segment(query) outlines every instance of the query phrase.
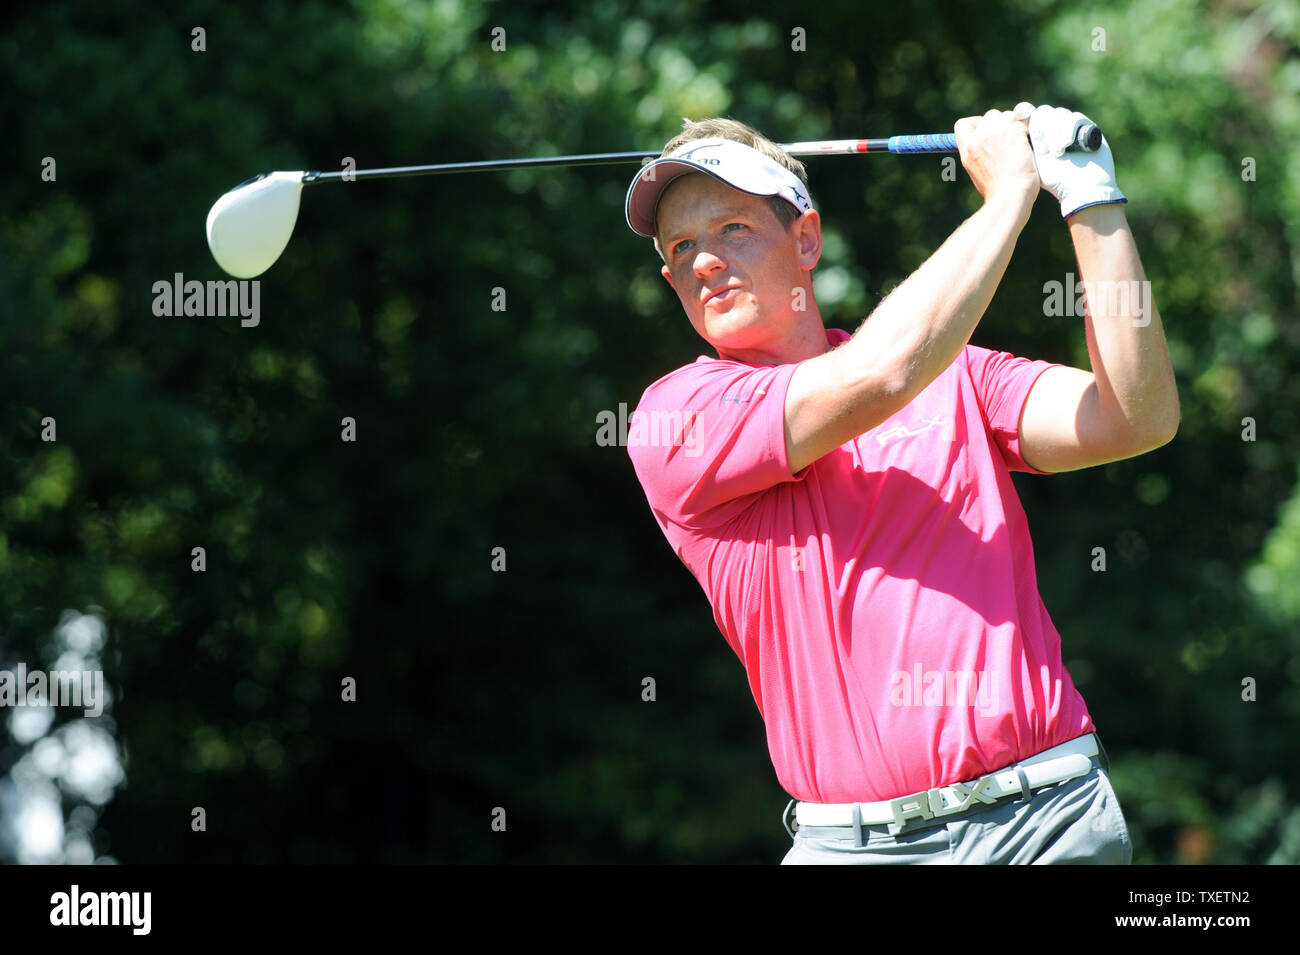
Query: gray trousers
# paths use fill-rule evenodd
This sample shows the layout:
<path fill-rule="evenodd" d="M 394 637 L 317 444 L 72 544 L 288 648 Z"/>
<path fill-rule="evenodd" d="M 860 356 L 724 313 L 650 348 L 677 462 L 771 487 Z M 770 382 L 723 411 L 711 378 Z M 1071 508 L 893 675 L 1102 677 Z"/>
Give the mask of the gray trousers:
<path fill-rule="evenodd" d="M 852 827 L 801 827 L 794 831 L 793 844 L 781 864 L 1131 864 L 1132 844 L 1124 816 L 1110 782 L 1103 750 L 1092 760 L 1093 768 L 1088 774 L 1032 792 L 1028 802 L 1019 796 L 941 820 L 912 823 L 897 836 L 890 835 L 888 825 L 862 825 L 859 838 Z"/>

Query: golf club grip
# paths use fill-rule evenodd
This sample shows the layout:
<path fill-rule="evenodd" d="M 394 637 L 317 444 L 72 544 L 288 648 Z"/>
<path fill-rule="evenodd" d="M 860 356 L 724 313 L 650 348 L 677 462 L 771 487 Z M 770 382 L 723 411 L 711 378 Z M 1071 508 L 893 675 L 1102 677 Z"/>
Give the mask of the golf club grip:
<path fill-rule="evenodd" d="M 903 135 L 891 137 L 884 141 L 884 147 L 871 145 L 864 151 L 871 152 L 887 150 L 895 154 L 938 153 L 958 152 L 955 133 L 939 134 Z M 1066 152 L 1077 151 L 1093 152 L 1100 148 L 1102 141 L 1102 133 L 1094 123 L 1084 123 L 1076 132 L 1074 140 L 1067 148 Z M 881 143 L 879 140 L 867 140 L 869 144 Z"/>
<path fill-rule="evenodd" d="M 931 153 L 949 153 L 958 151 L 955 134 L 951 133 L 936 134 L 902 135 L 890 137 L 887 141 L 886 149 L 890 152 L 896 154 Z"/>

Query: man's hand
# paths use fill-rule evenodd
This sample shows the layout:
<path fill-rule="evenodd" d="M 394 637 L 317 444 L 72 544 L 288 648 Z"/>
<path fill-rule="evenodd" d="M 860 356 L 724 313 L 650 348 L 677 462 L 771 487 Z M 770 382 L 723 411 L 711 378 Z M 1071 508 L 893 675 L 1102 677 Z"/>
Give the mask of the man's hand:
<path fill-rule="evenodd" d="M 1009 111 L 990 110 L 981 117 L 964 117 L 955 123 L 954 130 L 961 159 L 976 188 L 987 201 L 997 197 L 1009 196 L 1024 202 L 1026 218 L 1040 187 L 1040 178 L 1028 140 L 1029 128 L 1027 122 Z"/>
<path fill-rule="evenodd" d="M 1037 106 L 1022 102 L 1015 107 L 1015 115 L 1027 120 L 1033 155 L 1043 187 L 1059 200 L 1063 219 L 1082 209 L 1099 204 L 1127 202 L 1116 184 L 1112 154 L 1104 137 L 1100 149 L 1095 152 L 1065 151 L 1079 127 L 1090 121 L 1084 114 L 1059 107 Z"/>

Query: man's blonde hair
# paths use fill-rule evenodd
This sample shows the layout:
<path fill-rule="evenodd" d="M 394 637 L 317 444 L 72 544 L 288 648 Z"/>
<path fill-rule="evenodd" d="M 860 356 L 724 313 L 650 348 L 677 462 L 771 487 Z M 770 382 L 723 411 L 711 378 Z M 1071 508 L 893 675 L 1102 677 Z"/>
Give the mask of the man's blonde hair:
<path fill-rule="evenodd" d="M 663 149 L 661 156 L 666 156 L 685 143 L 707 138 L 721 138 L 735 141 L 758 151 L 796 175 L 806 188 L 808 184 L 807 173 L 803 163 L 788 154 L 776 144 L 750 126 L 731 118 L 710 118 L 697 121 L 684 119 L 682 131 L 672 138 Z M 800 213 L 790 202 L 779 196 L 769 197 L 770 207 L 787 232 Z"/>

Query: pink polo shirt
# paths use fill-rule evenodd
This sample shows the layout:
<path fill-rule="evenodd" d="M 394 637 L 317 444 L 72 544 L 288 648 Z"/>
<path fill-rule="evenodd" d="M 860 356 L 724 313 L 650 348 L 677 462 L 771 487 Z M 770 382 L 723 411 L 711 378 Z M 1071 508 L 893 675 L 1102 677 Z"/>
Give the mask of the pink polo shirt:
<path fill-rule="evenodd" d="M 1032 384 L 1052 364 L 970 346 L 902 411 L 791 477 L 784 440 L 784 397 L 796 365 L 760 366 L 703 356 L 647 387 L 630 425 L 628 451 L 657 521 L 675 552 L 701 583 L 723 636 L 742 662 L 766 729 L 771 758 L 781 787 L 798 800 L 827 803 L 883 800 L 976 777 L 1095 729 L 1062 661 L 1060 637 L 1039 595 L 1029 529 L 1009 471 L 1040 473 L 1019 456 L 1019 415 Z M 847 332 L 829 330 L 833 347 L 849 339 Z"/>

